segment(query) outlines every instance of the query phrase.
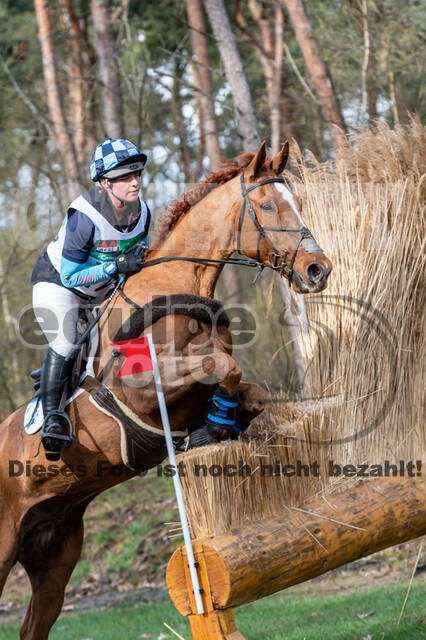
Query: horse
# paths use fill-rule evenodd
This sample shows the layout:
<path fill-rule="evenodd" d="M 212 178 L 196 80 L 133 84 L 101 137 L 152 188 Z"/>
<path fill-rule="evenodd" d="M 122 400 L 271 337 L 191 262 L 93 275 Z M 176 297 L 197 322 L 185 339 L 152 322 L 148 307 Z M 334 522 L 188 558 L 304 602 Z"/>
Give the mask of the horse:
<path fill-rule="evenodd" d="M 276 270 L 299 293 L 318 292 L 325 288 L 332 265 L 303 223 L 300 213 L 300 201 L 285 185 L 281 175 L 288 160 L 288 143 L 271 159 L 267 157 L 264 142 L 255 154 L 244 154 L 215 172 L 173 204 L 160 223 L 143 269 L 128 279 L 121 295 L 116 295 L 99 324 L 99 350 L 95 373 L 103 372 L 97 379 L 90 377 L 87 389 L 71 402 L 68 412 L 75 429 L 72 445 L 61 450 L 61 464 L 48 464 L 38 436 L 25 434 L 23 427 L 25 407 L 20 407 L 0 425 L 0 540 L 0 595 L 13 564 L 20 562 L 30 578 L 32 595 L 20 632 L 20 640 L 45 640 L 63 605 L 65 588 L 80 556 L 83 540 L 83 516 L 88 503 L 101 492 L 158 464 L 167 457 L 157 399 L 151 372 L 138 372 L 125 376 L 119 374 L 124 359 L 114 348 L 118 338 L 139 336 L 152 331 L 160 366 L 173 435 L 177 440 L 185 435 L 189 424 L 197 417 L 202 418 L 207 400 L 218 384 L 230 393 L 239 392 L 241 416 L 247 424 L 264 409 L 265 396 L 261 387 L 241 380 L 242 373 L 232 356 L 231 337 L 226 321 L 211 322 L 205 314 L 196 315 L 179 310 L 151 316 L 151 326 L 145 326 L 141 314 L 146 307 L 160 300 L 190 296 L 190 301 L 212 301 L 216 284 L 225 262 L 236 262 Z M 133 451 L 127 449 L 122 434 L 130 425 L 135 435 Z M 20 460 L 21 474 L 11 473 L 11 466 Z M 223 313 L 206 305 L 207 312 Z M 103 399 L 103 404 L 94 401 L 96 395 Z M 230 257 L 237 250 L 240 260 Z M 126 469 L 118 475 L 116 469 Z"/>

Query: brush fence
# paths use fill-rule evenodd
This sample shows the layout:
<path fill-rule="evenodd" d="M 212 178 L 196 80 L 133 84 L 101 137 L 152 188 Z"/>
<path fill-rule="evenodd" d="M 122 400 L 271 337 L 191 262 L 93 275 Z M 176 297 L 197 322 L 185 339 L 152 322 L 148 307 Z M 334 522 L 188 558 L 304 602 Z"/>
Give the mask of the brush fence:
<path fill-rule="evenodd" d="M 312 502 L 297 510 L 286 510 L 279 514 L 212 538 L 196 540 L 193 545 L 206 614 L 197 616 L 185 550 L 182 546 L 176 550 L 169 562 L 166 579 L 170 596 L 179 613 L 189 617 L 194 640 L 237 640 L 244 637 L 236 630 L 232 609 L 315 577 L 344 564 L 426 533 L 426 479 L 417 477 L 389 478 L 364 482 L 353 488 L 324 500 Z"/>

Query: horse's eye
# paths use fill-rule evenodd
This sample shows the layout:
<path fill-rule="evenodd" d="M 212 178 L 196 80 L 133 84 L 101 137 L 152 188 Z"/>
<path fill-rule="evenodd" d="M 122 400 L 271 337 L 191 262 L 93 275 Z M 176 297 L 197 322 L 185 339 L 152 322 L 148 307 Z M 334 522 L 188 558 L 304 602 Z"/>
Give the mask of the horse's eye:
<path fill-rule="evenodd" d="M 270 202 L 266 202 L 261 205 L 261 209 L 265 212 L 269 213 L 274 212 L 274 207 L 272 203 Z"/>

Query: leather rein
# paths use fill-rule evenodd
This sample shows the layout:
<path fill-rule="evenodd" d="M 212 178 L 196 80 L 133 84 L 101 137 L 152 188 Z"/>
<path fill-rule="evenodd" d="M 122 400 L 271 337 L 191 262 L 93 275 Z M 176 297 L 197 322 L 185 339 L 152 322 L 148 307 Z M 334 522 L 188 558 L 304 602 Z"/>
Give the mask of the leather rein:
<path fill-rule="evenodd" d="M 209 265 L 222 264 L 231 264 L 250 267 L 257 267 L 259 270 L 253 282 L 257 280 L 265 267 L 278 271 L 282 275 L 286 275 L 290 287 L 294 273 L 294 265 L 302 240 L 313 236 L 310 230 L 306 227 L 265 227 L 259 221 L 248 194 L 257 187 L 272 183 L 284 183 L 284 178 L 266 178 L 246 187 L 243 170 L 240 178 L 243 200 L 241 206 L 237 234 L 237 253 L 245 255 L 241 250 L 241 236 L 245 213 L 246 209 L 258 232 L 257 247 L 257 260 L 229 258 L 225 259 L 201 258 L 182 256 L 170 256 L 149 260 L 143 263 L 142 269 L 162 263 L 174 261 L 186 261 Z M 290 262 L 285 261 L 288 253 L 281 254 L 267 235 L 266 231 L 283 232 L 295 232 L 300 234 Z M 272 264 L 265 263 L 260 260 L 260 243 L 262 238 L 272 248 Z M 127 303 L 136 308 L 141 309 L 140 305 L 131 300 L 119 287 L 118 292 Z"/>

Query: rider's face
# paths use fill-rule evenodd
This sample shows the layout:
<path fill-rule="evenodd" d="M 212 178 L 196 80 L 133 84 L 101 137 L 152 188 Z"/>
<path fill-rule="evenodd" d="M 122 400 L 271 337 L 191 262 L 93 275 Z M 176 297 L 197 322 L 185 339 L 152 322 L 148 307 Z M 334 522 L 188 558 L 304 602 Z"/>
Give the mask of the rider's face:
<path fill-rule="evenodd" d="M 139 170 L 138 172 L 114 179 L 109 180 L 112 191 L 112 195 L 117 197 L 127 202 L 135 202 L 138 198 L 141 181 L 141 173 Z M 114 199 L 114 203 L 119 202 Z"/>

